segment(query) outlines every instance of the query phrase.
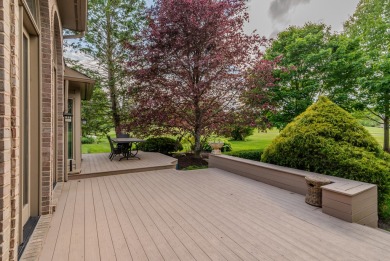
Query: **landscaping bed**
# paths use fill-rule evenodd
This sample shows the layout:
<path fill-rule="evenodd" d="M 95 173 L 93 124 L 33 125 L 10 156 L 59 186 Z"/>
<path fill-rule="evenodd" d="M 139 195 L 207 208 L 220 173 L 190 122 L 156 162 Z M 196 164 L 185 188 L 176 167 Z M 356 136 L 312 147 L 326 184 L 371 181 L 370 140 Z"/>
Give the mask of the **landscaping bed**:
<path fill-rule="evenodd" d="M 178 169 L 181 170 L 185 170 L 206 168 L 208 167 L 208 162 L 202 158 L 195 158 L 193 154 L 189 153 L 185 153 L 187 154 L 183 154 L 175 155 L 175 156 L 178 160 Z"/>

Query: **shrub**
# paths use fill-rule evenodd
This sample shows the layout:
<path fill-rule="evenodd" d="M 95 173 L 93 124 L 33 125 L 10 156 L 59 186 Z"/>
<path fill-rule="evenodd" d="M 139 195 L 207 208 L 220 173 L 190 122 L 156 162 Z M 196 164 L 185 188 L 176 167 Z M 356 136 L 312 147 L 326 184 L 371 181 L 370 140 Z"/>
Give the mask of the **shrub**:
<path fill-rule="evenodd" d="M 254 128 L 250 127 L 235 126 L 230 135 L 232 139 L 232 140 L 237 141 L 245 141 L 246 137 L 253 135 L 254 131 Z"/>
<path fill-rule="evenodd" d="M 95 138 L 90 136 L 84 137 L 84 135 L 81 139 L 81 143 L 84 144 L 91 144 L 95 143 Z"/>
<path fill-rule="evenodd" d="M 141 150 L 147 152 L 158 152 L 163 154 L 168 155 L 171 153 L 179 151 L 183 149 L 181 143 L 171 138 L 165 137 L 153 137 L 155 138 L 150 138 L 148 139 L 144 142 L 139 144 L 138 147 Z"/>
<path fill-rule="evenodd" d="M 222 148 L 221 147 L 221 152 L 227 152 L 232 151 L 232 148 L 230 143 L 228 142 L 224 142 L 224 144 Z M 202 146 L 202 151 L 206 152 L 210 152 L 212 151 L 212 147 L 207 143 L 204 143 Z"/>
<path fill-rule="evenodd" d="M 237 151 L 226 153 L 228 155 L 237 157 L 247 159 L 256 161 L 260 161 L 263 150 L 248 150 L 246 151 Z"/>
<path fill-rule="evenodd" d="M 365 182 L 376 184 L 378 187 L 378 198 L 379 210 L 380 216 L 383 212 L 385 200 L 389 197 L 390 185 L 390 165 L 389 156 L 384 153 L 379 145 L 363 126 L 347 112 L 340 108 L 325 97 L 321 97 L 318 102 L 311 106 L 303 113 L 297 117 L 281 131 L 279 135 L 264 151 L 262 158 L 263 162 L 340 177 Z"/>

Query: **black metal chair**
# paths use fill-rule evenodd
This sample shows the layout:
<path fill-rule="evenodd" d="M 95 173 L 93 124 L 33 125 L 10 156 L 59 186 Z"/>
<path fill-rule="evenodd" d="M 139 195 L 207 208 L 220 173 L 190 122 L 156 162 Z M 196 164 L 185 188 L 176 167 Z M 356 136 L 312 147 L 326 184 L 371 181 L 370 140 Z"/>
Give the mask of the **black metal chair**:
<path fill-rule="evenodd" d="M 125 133 L 118 133 L 117 136 L 117 138 L 130 138 L 130 135 Z"/>
<path fill-rule="evenodd" d="M 108 138 L 111 150 L 111 152 L 109 156 L 109 158 L 112 162 L 112 159 L 116 156 L 121 154 L 122 153 L 122 149 L 121 148 L 117 146 L 117 147 L 114 146 L 113 141 L 112 141 L 110 136 L 108 134 L 107 137 Z"/>
<path fill-rule="evenodd" d="M 115 137 L 120 138 L 130 138 L 130 135 L 126 133 L 119 133 L 115 135 L 117 136 Z M 117 145 L 120 150 L 125 151 L 123 150 L 127 149 L 127 145 L 126 147 L 125 144 L 119 144 Z"/>

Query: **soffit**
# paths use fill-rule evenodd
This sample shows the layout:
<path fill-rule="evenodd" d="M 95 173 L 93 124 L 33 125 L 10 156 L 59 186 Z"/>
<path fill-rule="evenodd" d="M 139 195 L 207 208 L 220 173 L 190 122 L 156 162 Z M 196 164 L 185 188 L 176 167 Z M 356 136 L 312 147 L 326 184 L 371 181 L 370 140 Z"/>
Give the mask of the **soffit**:
<path fill-rule="evenodd" d="M 94 80 L 79 72 L 75 70 L 65 66 L 65 70 L 64 79 L 69 81 L 69 89 L 80 89 L 81 97 L 81 99 L 86 100 L 87 100 L 91 99 L 93 91 L 95 80 Z"/>
<path fill-rule="evenodd" d="M 86 31 L 87 23 L 87 0 L 59 0 L 57 1 L 61 18 L 62 25 L 64 29 L 68 29 L 79 32 Z"/>

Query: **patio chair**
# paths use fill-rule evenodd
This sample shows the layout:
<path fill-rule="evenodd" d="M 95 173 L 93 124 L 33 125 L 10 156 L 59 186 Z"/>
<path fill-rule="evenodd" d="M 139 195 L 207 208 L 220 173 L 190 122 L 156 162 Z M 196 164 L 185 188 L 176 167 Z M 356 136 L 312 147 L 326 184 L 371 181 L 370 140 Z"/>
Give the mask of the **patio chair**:
<path fill-rule="evenodd" d="M 126 133 L 119 133 L 115 135 L 117 136 L 115 137 L 120 138 L 130 138 L 130 135 Z M 124 144 L 119 144 L 117 145 L 120 150 L 123 150 L 124 148 Z"/>
<path fill-rule="evenodd" d="M 108 138 L 111 150 L 111 152 L 109 156 L 109 158 L 112 162 L 112 160 L 116 155 L 120 155 L 122 152 L 121 148 L 117 146 L 117 147 L 114 146 L 113 141 L 112 141 L 110 136 L 108 134 L 107 137 Z"/>
<path fill-rule="evenodd" d="M 117 136 L 117 138 L 130 138 L 130 135 L 126 133 L 118 133 Z"/>

